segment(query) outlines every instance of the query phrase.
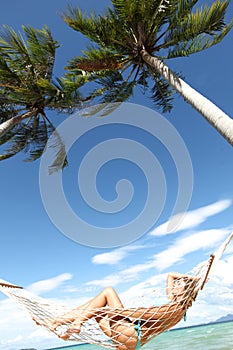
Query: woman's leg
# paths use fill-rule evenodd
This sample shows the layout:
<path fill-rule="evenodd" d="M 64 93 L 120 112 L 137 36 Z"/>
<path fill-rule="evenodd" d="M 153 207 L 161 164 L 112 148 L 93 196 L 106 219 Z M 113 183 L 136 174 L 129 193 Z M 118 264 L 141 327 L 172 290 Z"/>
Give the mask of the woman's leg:
<path fill-rule="evenodd" d="M 118 295 L 115 290 L 111 287 L 107 287 L 102 290 L 97 296 L 85 304 L 76 308 L 71 311 L 71 314 L 72 318 L 75 318 L 74 325 L 77 326 L 81 327 L 82 323 L 93 317 L 100 319 L 104 318 L 108 312 L 108 311 L 103 308 L 108 307 L 106 306 L 117 308 L 123 308 L 123 305 Z"/>
<path fill-rule="evenodd" d="M 110 337 L 118 350 L 135 350 L 138 339 L 134 326 L 132 323 L 111 311 L 109 308 L 113 308 L 124 309 L 123 305 L 118 295 L 112 287 L 107 287 L 97 296 L 86 303 L 72 310 L 66 315 L 68 322 L 67 321 L 68 329 L 60 337 L 66 340 L 69 339 L 72 334 L 79 334 L 83 323 L 91 318 L 95 318 L 103 332 L 109 337 Z M 72 324 L 68 324 L 71 320 Z"/>
<path fill-rule="evenodd" d="M 105 317 L 107 313 L 103 308 L 107 306 L 112 307 L 123 308 L 123 305 L 118 295 L 115 290 L 111 287 L 106 287 L 95 297 L 88 302 L 80 306 L 73 309 L 69 312 L 63 315 L 63 317 L 52 322 L 52 326 L 53 330 L 62 325 L 67 324 L 65 325 L 72 323 L 72 330 L 79 334 L 82 323 L 93 317 L 97 317 L 96 318 L 99 323 L 101 319 Z"/>
<path fill-rule="evenodd" d="M 106 287 L 95 297 L 88 302 L 70 311 L 72 312 L 76 310 L 78 310 L 88 308 L 100 308 L 106 306 L 123 308 L 123 305 L 118 295 L 115 290 L 111 287 Z"/>

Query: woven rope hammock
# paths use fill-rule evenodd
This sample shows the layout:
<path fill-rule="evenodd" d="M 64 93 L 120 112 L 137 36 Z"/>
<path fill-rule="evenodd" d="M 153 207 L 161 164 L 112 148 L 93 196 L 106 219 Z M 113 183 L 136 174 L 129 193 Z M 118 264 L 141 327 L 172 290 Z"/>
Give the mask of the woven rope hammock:
<path fill-rule="evenodd" d="M 178 283 L 178 289 L 181 278 L 185 286 L 184 290 L 178 299 L 172 299 L 169 303 L 158 306 L 131 308 L 119 308 L 106 306 L 101 308 L 90 308 L 86 303 L 85 308 L 77 307 L 71 311 L 75 313 L 73 318 L 70 317 L 70 308 L 57 304 L 53 302 L 37 296 L 24 289 L 0 279 L 0 291 L 9 297 L 14 299 L 25 309 L 26 309 L 34 321 L 45 328 L 66 340 L 73 340 L 77 342 L 95 344 L 112 349 L 123 350 L 134 350 L 145 344 L 156 336 L 176 325 L 185 315 L 186 311 L 192 304 L 198 293 L 204 286 L 207 280 L 211 267 L 221 256 L 233 237 L 232 232 L 215 253 L 210 255 L 209 259 L 201 263 L 197 266 L 187 275 L 176 274 L 177 278 L 173 280 L 176 289 L 176 283 Z M 82 318 L 81 332 L 75 328 L 75 319 L 79 319 Z M 167 289 L 167 296 L 172 291 Z"/>

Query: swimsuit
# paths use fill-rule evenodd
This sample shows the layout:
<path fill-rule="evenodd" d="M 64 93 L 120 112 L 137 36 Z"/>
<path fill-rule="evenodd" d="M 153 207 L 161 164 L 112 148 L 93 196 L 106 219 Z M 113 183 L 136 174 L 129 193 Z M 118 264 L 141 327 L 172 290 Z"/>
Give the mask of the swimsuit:
<path fill-rule="evenodd" d="M 142 321 L 140 319 L 136 320 L 133 322 L 128 318 L 126 316 L 125 321 L 126 321 L 134 324 L 134 328 L 137 334 L 137 336 L 138 340 L 136 345 L 135 350 L 139 350 L 141 347 L 141 334 L 142 336 L 141 323 Z"/>
<path fill-rule="evenodd" d="M 141 323 L 141 320 L 140 319 L 136 321 L 134 328 L 136 331 L 137 332 L 138 342 L 137 342 L 135 350 L 139 349 L 141 346 L 141 336 L 142 332 L 140 327 Z"/>

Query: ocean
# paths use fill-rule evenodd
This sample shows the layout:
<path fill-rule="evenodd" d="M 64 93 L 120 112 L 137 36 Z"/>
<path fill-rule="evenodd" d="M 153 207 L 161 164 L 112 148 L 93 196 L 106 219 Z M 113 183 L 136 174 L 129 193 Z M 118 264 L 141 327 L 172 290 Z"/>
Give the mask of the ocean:
<path fill-rule="evenodd" d="M 233 350 L 233 322 L 224 322 L 226 323 L 211 324 L 179 329 L 167 332 L 160 335 L 147 344 L 141 349 L 145 350 L 149 349 L 160 350 Z M 99 346 L 87 344 L 78 345 L 55 348 L 46 350 L 96 350 L 105 349 Z"/>

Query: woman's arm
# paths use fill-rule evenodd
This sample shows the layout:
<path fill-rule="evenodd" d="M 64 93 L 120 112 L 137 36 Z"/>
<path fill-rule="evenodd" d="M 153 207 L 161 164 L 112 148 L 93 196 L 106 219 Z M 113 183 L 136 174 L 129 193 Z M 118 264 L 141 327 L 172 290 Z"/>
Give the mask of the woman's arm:
<path fill-rule="evenodd" d="M 140 319 L 144 321 L 148 320 L 149 321 L 157 321 L 162 320 L 164 316 L 168 317 L 168 315 L 173 315 L 174 318 L 174 312 L 179 313 L 181 309 L 182 313 L 183 311 L 182 307 L 177 307 L 177 303 L 173 303 L 169 302 L 169 303 L 158 306 L 149 307 L 145 308 L 119 309 L 111 310 L 110 313 L 111 317 L 115 315 L 119 316 L 123 318 L 128 318 L 133 320 L 135 319 L 136 320 Z"/>
<path fill-rule="evenodd" d="M 151 317 L 152 312 L 148 311 L 151 309 L 147 308 L 136 308 L 138 309 L 133 308 L 131 309 L 122 309 L 116 310 L 118 313 L 118 315 L 135 319 L 141 319 L 139 318 L 147 319 Z"/>
<path fill-rule="evenodd" d="M 169 299 L 172 299 L 173 298 L 173 294 L 172 291 L 174 287 L 174 281 L 178 279 L 183 277 L 184 275 L 180 274 L 182 273 L 170 272 L 167 277 L 166 292 Z"/>

